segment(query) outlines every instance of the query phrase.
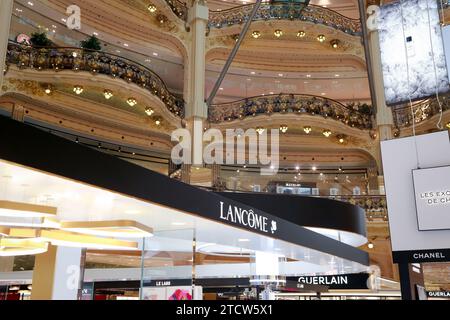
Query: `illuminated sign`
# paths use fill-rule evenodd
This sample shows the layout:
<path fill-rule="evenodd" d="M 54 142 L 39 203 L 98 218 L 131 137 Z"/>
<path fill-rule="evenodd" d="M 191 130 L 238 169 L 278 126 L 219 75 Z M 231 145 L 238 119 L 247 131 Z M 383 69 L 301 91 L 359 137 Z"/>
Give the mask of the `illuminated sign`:
<path fill-rule="evenodd" d="M 444 48 L 439 14 L 438 1 L 434 0 L 411 0 L 407 1 L 399 1 L 382 6 L 378 15 L 378 23 L 381 57 L 385 91 L 387 105 L 393 105 L 407 102 L 411 100 L 417 100 L 433 96 L 437 92 L 444 93 L 449 91 L 449 78 L 445 61 Z"/>

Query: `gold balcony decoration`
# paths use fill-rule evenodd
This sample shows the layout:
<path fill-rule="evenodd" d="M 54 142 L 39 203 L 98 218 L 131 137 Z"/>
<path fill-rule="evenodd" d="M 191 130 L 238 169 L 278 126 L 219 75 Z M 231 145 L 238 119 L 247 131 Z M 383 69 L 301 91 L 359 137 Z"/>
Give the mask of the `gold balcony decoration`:
<path fill-rule="evenodd" d="M 446 128 L 450 130 L 450 122 L 447 122 L 446 124 Z"/>
<path fill-rule="evenodd" d="M 89 72 L 95 74 L 105 74 L 117 79 L 121 79 L 130 83 L 134 83 L 144 88 L 163 102 L 168 110 L 178 117 L 183 118 L 185 113 L 185 103 L 182 97 L 173 94 L 169 91 L 161 78 L 154 72 L 147 67 L 128 59 L 104 52 L 75 48 L 37 48 L 27 45 L 21 45 L 11 42 L 8 44 L 7 59 L 6 63 L 9 68 L 14 65 L 21 69 L 51 70 L 56 71 L 56 65 L 59 71 L 64 70 L 70 70 L 76 72 Z M 44 87 L 45 94 L 51 94 L 52 89 L 49 87 L 47 91 Z M 76 52 L 76 56 L 74 58 L 74 52 Z"/>
<path fill-rule="evenodd" d="M 362 103 L 354 103 L 345 105 L 337 101 L 320 96 L 315 96 L 299 94 L 279 94 L 277 95 L 262 96 L 250 97 L 245 99 L 232 102 L 211 105 L 209 111 L 209 121 L 212 123 L 219 123 L 263 115 L 278 113 L 279 114 L 294 114 L 298 116 L 309 115 L 320 116 L 338 121 L 348 126 L 362 130 L 372 130 L 374 125 L 374 114 L 372 106 Z"/>
<path fill-rule="evenodd" d="M 310 126 L 306 126 L 303 128 L 305 133 L 308 134 L 310 134 L 312 132 L 312 128 Z"/>
<path fill-rule="evenodd" d="M 297 37 L 302 38 L 304 38 L 306 36 L 306 32 L 304 31 L 300 31 L 297 33 Z"/>
<path fill-rule="evenodd" d="M 110 100 L 113 96 L 113 92 L 111 90 L 107 89 L 105 89 L 103 94 L 104 94 L 105 99 Z"/>
<path fill-rule="evenodd" d="M 352 19 L 344 16 L 333 10 L 321 6 L 307 5 L 306 1 L 295 3 L 278 3 L 268 2 L 262 3 L 253 21 L 276 21 L 283 20 L 290 21 L 295 20 L 308 22 L 332 28 L 339 31 L 355 36 L 362 36 L 362 31 L 360 19 Z M 229 9 L 218 11 L 210 11 L 208 26 L 209 29 L 219 29 L 247 22 L 254 7 L 254 3 L 246 5 L 234 7 Z M 173 2 L 178 0 L 166 0 L 169 4 L 169 1 Z"/>
<path fill-rule="evenodd" d="M 282 125 L 280 126 L 280 130 L 283 134 L 287 133 L 287 132 L 289 128 L 287 125 Z"/>
<path fill-rule="evenodd" d="M 443 112 L 450 110 L 450 94 L 448 93 L 439 96 L 439 102 L 435 97 L 419 101 L 413 103 L 413 107 L 414 117 L 417 125 L 424 122 L 433 117 L 440 114 L 441 108 Z M 398 132 L 399 136 L 401 129 L 411 127 L 413 123 L 413 118 L 410 103 L 405 103 L 405 104 L 392 107 L 392 111 L 394 120 L 394 124 Z"/>

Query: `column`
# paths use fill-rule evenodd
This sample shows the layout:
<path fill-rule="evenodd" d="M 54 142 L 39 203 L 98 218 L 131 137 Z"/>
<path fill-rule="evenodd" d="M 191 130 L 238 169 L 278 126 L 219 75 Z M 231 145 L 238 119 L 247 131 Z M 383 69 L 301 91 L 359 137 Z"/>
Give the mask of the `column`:
<path fill-rule="evenodd" d="M 181 168 L 181 181 L 187 184 L 190 184 L 191 180 L 191 165 L 183 164 Z"/>
<path fill-rule="evenodd" d="M 377 103 L 376 110 L 377 110 L 376 119 L 377 124 L 379 131 L 380 141 L 389 140 L 393 138 L 393 130 L 394 124 L 392 111 L 390 107 L 386 106 L 385 100 L 384 85 L 383 75 L 382 70 L 378 31 L 376 30 L 369 33 L 369 41 L 370 53 L 372 58 L 373 78 Z"/>
<path fill-rule="evenodd" d="M 25 109 L 23 106 L 16 103 L 15 103 L 13 108 L 12 111 L 12 119 L 13 119 L 20 122 L 24 122 L 25 113 Z"/>
<path fill-rule="evenodd" d="M 81 268 L 81 262 L 82 248 L 57 247 L 50 245 L 47 252 L 36 256 L 35 267 L 33 273 L 33 280 L 32 285 L 33 287 L 31 299 L 34 300 L 77 300 L 79 287 Z"/>
<path fill-rule="evenodd" d="M 212 166 L 211 164 L 211 180 L 213 189 L 220 191 L 221 191 L 222 187 L 221 185 L 220 176 L 221 166 L 217 164 L 213 164 Z"/>
<path fill-rule="evenodd" d="M 4 74 L 3 70 L 5 70 L 5 62 L 7 50 L 8 41 L 9 37 L 11 20 L 12 16 L 13 6 L 14 0 L 1 0 L 0 3 L 0 89 L 3 82 Z"/>
<path fill-rule="evenodd" d="M 185 79 L 185 100 L 187 101 L 186 112 L 186 116 L 187 126 L 191 133 L 193 142 L 192 151 L 192 164 L 195 166 L 202 166 L 203 162 L 203 142 L 204 122 L 208 116 L 208 109 L 205 102 L 205 72 L 206 40 L 206 33 L 209 14 L 209 10 L 204 0 L 195 0 L 192 6 L 189 10 L 188 17 L 188 21 L 191 31 L 191 41 L 188 45 L 188 58 Z"/>

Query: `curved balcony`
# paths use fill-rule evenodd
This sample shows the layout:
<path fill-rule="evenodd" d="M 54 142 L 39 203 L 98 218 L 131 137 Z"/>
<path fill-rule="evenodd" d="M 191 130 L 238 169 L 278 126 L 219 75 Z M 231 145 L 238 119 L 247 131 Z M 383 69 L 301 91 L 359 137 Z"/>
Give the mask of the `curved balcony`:
<path fill-rule="evenodd" d="M 161 78 L 155 73 L 146 67 L 137 63 L 116 55 L 98 51 L 87 50 L 79 48 L 60 47 L 50 48 L 35 47 L 9 42 L 6 61 L 7 65 L 14 64 L 21 69 L 29 68 L 39 70 L 53 70 L 57 72 L 64 70 L 71 70 L 75 72 L 89 72 L 93 74 L 101 74 L 108 75 L 114 78 L 122 79 L 130 83 L 134 83 L 146 89 L 152 94 L 158 97 L 165 105 L 171 113 L 179 117 L 184 117 L 185 108 L 185 104 L 182 98 L 176 96 L 169 91 Z"/>
<path fill-rule="evenodd" d="M 187 21 L 188 15 L 188 8 L 185 3 L 182 2 L 178 0 L 166 0 L 166 2 L 171 9 L 174 14 L 181 19 L 185 21 Z"/>
<path fill-rule="evenodd" d="M 321 116 L 325 118 L 330 118 L 341 122 L 351 127 L 358 128 L 362 130 L 369 130 L 374 127 L 373 118 L 373 110 L 371 106 L 364 104 L 345 105 L 337 101 L 321 97 L 307 95 L 293 94 L 280 94 L 278 95 L 259 96 L 229 103 L 219 104 L 212 105 L 209 110 L 209 121 L 213 123 L 219 123 L 227 121 L 239 120 L 260 115 L 268 115 L 276 113 L 285 114 L 294 113 L 299 115 L 304 114 L 315 116 Z"/>
<path fill-rule="evenodd" d="M 420 124 L 436 115 L 440 113 L 440 107 L 438 102 L 435 98 L 431 98 L 417 103 L 413 105 L 413 107 L 415 114 L 415 121 L 416 125 Z M 409 104 L 406 105 L 400 106 L 392 108 L 393 115 L 394 121 L 395 126 L 399 129 L 411 127 L 413 123 L 413 117 L 411 108 Z M 440 97 L 442 108 L 444 112 L 450 109 L 450 100 L 449 102 L 450 95 Z"/>
<path fill-rule="evenodd" d="M 258 11 L 254 21 L 281 20 L 299 20 L 327 26 L 351 35 L 361 36 L 362 32 L 361 24 L 360 20 L 348 18 L 335 11 L 319 6 L 311 5 L 307 6 L 300 4 L 290 4 L 292 5 L 263 3 Z M 208 26 L 210 29 L 242 24 L 247 21 L 255 4 L 250 4 L 221 11 L 211 11 L 210 14 Z"/>

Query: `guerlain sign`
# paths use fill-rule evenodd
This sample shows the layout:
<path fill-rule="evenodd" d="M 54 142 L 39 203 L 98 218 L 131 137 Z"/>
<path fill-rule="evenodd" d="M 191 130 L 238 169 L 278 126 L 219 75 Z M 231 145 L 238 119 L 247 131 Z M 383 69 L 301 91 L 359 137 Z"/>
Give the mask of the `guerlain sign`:
<path fill-rule="evenodd" d="M 421 231 L 438 230 L 450 229 L 450 166 L 440 167 L 417 170 L 413 171 L 414 186 L 415 192 L 417 214 L 418 228 Z"/>
<path fill-rule="evenodd" d="M 244 209 L 240 207 L 232 205 L 227 205 L 223 202 L 220 202 L 220 219 L 246 228 L 251 229 L 265 233 L 275 234 L 277 230 L 277 223 L 265 216 L 258 214 L 252 209 Z"/>

